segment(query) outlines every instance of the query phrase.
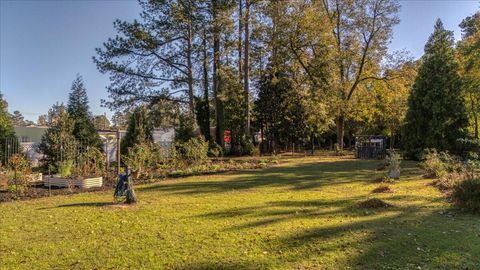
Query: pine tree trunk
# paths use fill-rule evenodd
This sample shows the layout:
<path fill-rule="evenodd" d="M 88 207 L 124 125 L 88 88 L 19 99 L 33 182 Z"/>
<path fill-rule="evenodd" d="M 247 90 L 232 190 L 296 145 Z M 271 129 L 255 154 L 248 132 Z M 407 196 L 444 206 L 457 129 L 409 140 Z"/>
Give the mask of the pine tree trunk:
<path fill-rule="evenodd" d="M 315 153 L 315 141 L 314 132 L 312 132 L 311 135 L 311 154 L 314 155 Z"/>
<path fill-rule="evenodd" d="M 337 117 L 336 122 L 337 140 L 338 148 L 340 151 L 343 150 L 343 146 L 344 130 L 345 119 L 343 113 L 340 113 Z"/>
<path fill-rule="evenodd" d="M 219 70 L 220 68 L 220 28 L 218 16 L 218 0 L 212 0 L 213 27 L 213 85 L 215 105 L 216 127 L 216 142 L 222 147 L 224 147 L 224 128 L 223 105 L 219 95 L 221 95 Z"/>
<path fill-rule="evenodd" d="M 476 139 L 478 140 L 480 139 L 479 136 L 479 125 L 478 116 L 476 115 L 474 119 L 474 134 Z"/>
<path fill-rule="evenodd" d="M 192 118 L 195 119 L 195 106 L 194 101 L 193 82 L 193 78 L 192 57 L 192 30 L 193 32 L 191 18 L 190 16 L 189 20 L 187 32 L 187 71 L 188 89 L 189 103 L 189 107 L 190 113 Z"/>
<path fill-rule="evenodd" d="M 238 14 L 239 12 L 238 19 L 238 69 L 240 85 L 241 83 L 243 86 L 243 77 L 242 60 L 242 56 L 243 50 L 242 43 L 243 23 L 243 11 L 242 0 L 239 0 L 239 9 Z"/>
<path fill-rule="evenodd" d="M 250 0 L 245 0 L 246 8 L 245 17 L 245 21 L 244 26 L 245 24 L 244 51 L 244 87 L 245 117 L 245 132 L 248 137 L 250 136 L 250 114 L 249 91 L 249 53 L 250 39 L 249 35 L 250 35 L 249 31 L 250 9 L 250 4 L 251 6 Z"/>
<path fill-rule="evenodd" d="M 207 38 L 206 29 L 204 29 L 203 34 L 203 74 L 204 94 L 205 110 L 205 114 L 206 120 L 205 118 L 206 128 L 206 134 L 204 134 L 206 140 L 209 142 L 211 141 L 210 128 L 210 107 L 209 103 L 208 72 L 208 63 L 207 42 Z"/>
<path fill-rule="evenodd" d="M 274 72 L 278 71 L 278 62 L 277 58 L 278 46 L 279 42 L 278 41 L 277 27 L 278 23 L 277 23 L 280 12 L 280 5 L 276 5 L 275 7 L 276 7 L 274 15 L 272 17 L 272 45 L 273 43 L 272 50 L 272 59 L 271 61 Z"/>
<path fill-rule="evenodd" d="M 392 127 L 390 127 L 390 150 L 393 150 L 394 149 L 395 137 L 395 129 Z"/>
<path fill-rule="evenodd" d="M 471 107 L 472 113 L 474 120 L 474 135 L 475 139 L 479 140 L 479 127 L 477 111 L 477 106 L 475 103 L 474 97 L 472 95 L 470 99 L 471 101 Z"/>
<path fill-rule="evenodd" d="M 128 187 L 126 193 L 126 201 L 124 201 L 128 204 L 132 204 L 137 202 L 138 201 L 134 190 L 133 187 L 133 182 L 129 177 L 127 181 L 128 183 Z"/>

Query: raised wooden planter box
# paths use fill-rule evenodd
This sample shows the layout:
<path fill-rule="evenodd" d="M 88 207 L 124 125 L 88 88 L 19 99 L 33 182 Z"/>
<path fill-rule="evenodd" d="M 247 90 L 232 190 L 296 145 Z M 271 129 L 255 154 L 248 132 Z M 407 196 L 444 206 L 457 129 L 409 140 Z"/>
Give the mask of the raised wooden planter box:
<path fill-rule="evenodd" d="M 57 187 L 67 187 L 70 185 L 76 187 L 82 188 L 84 189 L 94 187 L 101 187 L 103 183 L 103 178 L 101 177 L 86 178 L 78 179 L 68 179 L 62 178 L 52 177 L 44 180 L 44 183 L 46 187 L 52 186 Z"/>

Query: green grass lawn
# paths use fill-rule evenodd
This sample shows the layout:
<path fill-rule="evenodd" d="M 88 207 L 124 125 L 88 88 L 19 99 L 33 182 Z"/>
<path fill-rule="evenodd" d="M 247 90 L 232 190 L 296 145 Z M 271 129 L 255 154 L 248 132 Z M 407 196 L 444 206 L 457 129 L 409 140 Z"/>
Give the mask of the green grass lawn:
<path fill-rule="evenodd" d="M 134 207 L 111 206 L 112 193 L 87 193 L 0 204 L 0 269 L 249 269 L 480 269 L 480 216 L 461 213 L 453 209 L 437 189 L 429 185 L 431 180 L 423 179 L 415 163 L 404 162 L 401 181 L 392 185 L 394 193 L 372 194 L 371 190 L 381 185 L 371 182 L 385 173 L 375 171 L 378 161 L 311 157 L 292 159 L 268 169 L 168 180 L 135 188 L 141 202 Z M 374 197 L 382 198 L 396 207 L 380 210 L 367 210 L 356 207 L 357 202 Z"/>

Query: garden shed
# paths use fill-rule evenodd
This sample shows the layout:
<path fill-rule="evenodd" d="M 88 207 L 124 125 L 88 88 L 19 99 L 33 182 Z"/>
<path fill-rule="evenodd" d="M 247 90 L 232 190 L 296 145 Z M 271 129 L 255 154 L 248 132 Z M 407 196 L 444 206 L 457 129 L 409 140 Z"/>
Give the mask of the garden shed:
<path fill-rule="evenodd" d="M 363 159 L 381 159 L 385 158 L 386 152 L 386 137 L 381 135 L 357 135 L 355 138 L 355 154 L 356 158 Z"/>

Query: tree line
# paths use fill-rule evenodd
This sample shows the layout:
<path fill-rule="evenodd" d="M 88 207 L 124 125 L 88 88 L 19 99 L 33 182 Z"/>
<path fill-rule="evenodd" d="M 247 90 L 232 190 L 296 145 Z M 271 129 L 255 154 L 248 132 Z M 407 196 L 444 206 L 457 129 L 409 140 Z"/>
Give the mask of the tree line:
<path fill-rule="evenodd" d="M 176 0 L 172 1 L 139 1 L 142 11 L 139 19 L 132 22 L 116 20 L 114 26 L 118 34 L 105 42 L 92 59 L 101 72 L 110 75 L 111 83 L 108 87 L 110 99 L 103 103 L 114 111 L 128 110 L 140 104 L 153 110 L 160 109 L 162 115 L 179 121 L 178 114 L 186 114 L 202 132 L 204 137 L 224 147 L 224 130 L 231 130 L 232 150 L 244 147 L 255 139 L 253 134 L 259 132 L 266 142 L 265 147 L 271 150 L 289 143 L 315 142 L 320 136 L 336 134 L 338 147 L 343 148 L 346 132 L 357 133 L 352 122 L 357 122 L 357 111 L 367 109 L 373 104 L 362 104 L 373 88 L 383 88 L 380 83 L 399 79 L 403 70 L 413 66 L 410 59 L 399 57 L 398 53 L 383 65 L 393 26 L 398 23 L 399 2 L 380 0 L 345 1 L 338 0 L 306 1 L 207 0 L 198 1 Z M 215 137 L 210 139 L 210 127 L 215 127 Z"/>
<path fill-rule="evenodd" d="M 388 45 L 391 40 L 393 27 L 398 23 L 399 2 L 394 0 L 368 0 L 270 1 L 248 0 L 172 0 L 164 1 L 140 0 L 141 18 L 132 22 L 117 20 L 113 23 L 118 35 L 108 39 L 96 52 L 93 60 L 100 72 L 110 75 L 111 82 L 107 89 L 110 98 L 102 103 L 116 113 L 111 120 L 117 126 L 127 127 L 129 118 L 143 124 L 158 127 L 177 127 L 177 137 L 194 137 L 196 127 L 213 148 L 225 148 L 224 132 L 229 129 L 231 136 L 231 150 L 233 154 L 248 154 L 258 142 L 262 151 L 272 152 L 292 144 L 309 146 L 335 144 L 339 150 L 351 146 L 355 136 L 361 134 L 383 134 L 389 137 L 391 147 L 402 147 L 408 156 L 415 157 L 425 148 L 437 148 L 441 150 L 464 151 L 479 141 L 480 92 L 479 81 L 479 31 L 480 17 L 478 12 L 460 22 L 463 38 L 455 44 L 452 32 L 445 29 L 440 19 L 434 26 L 433 32 L 425 46 L 425 54 L 417 61 L 406 51 L 388 53 Z M 106 119 L 97 119 L 101 124 Z"/>
<path fill-rule="evenodd" d="M 331 140 L 339 150 L 351 145 L 356 134 L 384 134 L 389 136 L 391 148 L 401 146 L 409 157 L 418 157 L 423 149 L 430 148 L 460 152 L 471 149 L 479 142 L 479 36 L 480 12 L 468 17 L 460 23 L 463 38 L 456 45 L 452 32 L 444 28 L 443 23 L 438 19 L 425 47 L 425 54 L 415 61 L 408 51 L 388 52 L 393 27 L 398 24 L 399 0 L 328 0 L 306 1 L 216 0 L 172 0 L 166 1 L 140 0 L 141 12 L 140 19 L 132 22 L 116 20 L 114 26 L 118 34 L 96 49 L 97 55 L 92 58 L 100 72 L 110 75 L 111 83 L 108 87 L 110 99 L 103 104 L 120 114 L 140 105 L 146 108 L 154 125 L 184 126 L 190 124 L 188 135 L 197 126 L 205 138 L 219 147 L 225 147 L 224 131 L 229 129 L 233 154 L 247 154 L 253 143 L 263 142 L 259 147 L 268 153 L 291 144 L 316 145 Z M 211 137 L 211 126 L 216 131 Z"/>

